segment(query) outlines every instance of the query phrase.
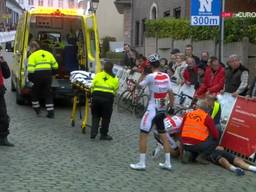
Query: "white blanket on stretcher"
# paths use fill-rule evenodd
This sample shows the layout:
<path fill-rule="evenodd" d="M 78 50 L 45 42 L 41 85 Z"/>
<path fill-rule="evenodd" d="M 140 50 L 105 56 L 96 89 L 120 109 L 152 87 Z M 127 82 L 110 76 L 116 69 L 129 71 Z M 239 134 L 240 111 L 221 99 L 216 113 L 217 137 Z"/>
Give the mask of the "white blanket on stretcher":
<path fill-rule="evenodd" d="M 76 70 L 78 71 L 72 71 L 71 73 L 70 80 L 72 84 L 81 84 L 85 86 L 90 88 L 92 85 L 92 80 L 94 79 L 95 75 L 95 73 L 88 72 L 80 70 Z"/>

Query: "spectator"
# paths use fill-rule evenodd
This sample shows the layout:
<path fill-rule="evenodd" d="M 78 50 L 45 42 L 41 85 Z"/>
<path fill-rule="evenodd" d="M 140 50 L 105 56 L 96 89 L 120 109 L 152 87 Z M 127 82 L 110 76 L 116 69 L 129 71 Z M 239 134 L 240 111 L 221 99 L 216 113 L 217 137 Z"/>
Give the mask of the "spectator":
<path fill-rule="evenodd" d="M 218 129 L 217 129 L 213 120 L 208 113 L 209 109 L 206 100 L 198 100 L 197 105 L 197 109 L 191 112 L 188 112 L 184 117 L 183 122 L 181 128 L 181 142 L 185 151 L 183 151 L 183 162 L 185 159 L 187 150 L 191 153 L 191 158 L 190 160 L 194 161 L 198 161 L 204 164 L 206 164 L 205 158 L 211 154 L 215 149 L 218 143 L 219 135 Z"/>
<path fill-rule="evenodd" d="M 137 56 L 136 59 L 135 64 L 136 62 L 136 66 L 133 67 L 132 70 L 140 73 L 151 73 L 149 72 L 150 70 L 150 66 L 149 62 L 148 62 L 146 57 L 141 54 Z"/>
<path fill-rule="evenodd" d="M 246 95 L 247 98 L 252 98 L 250 99 L 256 100 L 256 75 L 255 75 L 248 88 Z"/>
<path fill-rule="evenodd" d="M 219 62 L 220 61 L 216 58 L 218 57 L 211 57 L 210 64 L 210 66 L 206 69 L 203 83 L 201 85 L 196 93 L 196 96 L 201 97 L 205 95 L 205 93 L 216 94 L 222 90 L 224 86 L 225 78 L 225 71 L 224 69 Z"/>
<path fill-rule="evenodd" d="M 135 59 L 136 61 L 136 54 L 137 54 L 135 50 L 132 50 L 130 46 L 128 44 L 124 44 L 124 65 L 128 67 L 129 68 L 134 68 L 132 67 L 136 66 Z"/>
<path fill-rule="evenodd" d="M 229 65 L 226 71 L 226 73 L 225 80 L 226 78 L 225 85 L 225 92 L 232 93 L 233 96 L 237 96 L 240 95 L 244 96 L 246 94 L 248 86 L 249 76 L 249 70 L 241 64 L 241 62 L 238 56 L 234 54 L 229 56 L 228 65 Z"/>
<path fill-rule="evenodd" d="M 184 79 L 184 83 L 188 85 L 193 85 L 195 86 L 195 90 L 198 86 L 198 69 L 195 63 L 195 61 L 192 57 L 188 57 L 186 61 L 187 65 L 188 65 L 185 70 L 183 74 Z"/>
<path fill-rule="evenodd" d="M 197 66 L 200 64 L 200 60 L 197 56 L 193 55 L 193 46 L 189 44 L 190 45 L 186 45 L 185 52 L 186 57 L 193 57 Z"/>
<path fill-rule="evenodd" d="M 255 76 L 249 87 L 246 96 L 247 94 L 247 98 L 252 98 L 250 99 L 256 100 L 256 76 Z"/>
<path fill-rule="evenodd" d="M 179 52 L 180 54 L 180 50 L 175 48 L 176 49 L 174 49 L 170 52 L 170 56 L 169 69 L 170 67 L 169 75 L 170 77 L 174 74 L 175 70 L 173 70 L 173 66 L 175 65 L 176 60 L 176 56 Z"/>
<path fill-rule="evenodd" d="M 174 74 L 171 79 L 176 81 L 177 84 L 182 84 L 184 81 L 183 75 L 184 71 L 187 66 L 185 59 L 185 55 L 182 53 L 177 53 L 176 56 L 176 62 L 172 69 L 175 71 Z"/>
<path fill-rule="evenodd" d="M 198 67 L 198 86 L 199 86 L 203 83 L 204 79 L 205 71 L 206 68 L 200 64 Z"/>
<path fill-rule="evenodd" d="M 168 64 L 168 60 L 165 58 L 161 58 L 160 61 L 160 71 L 166 73 L 168 73 L 169 68 Z"/>
<path fill-rule="evenodd" d="M 152 72 L 151 67 L 146 57 L 141 54 L 137 56 L 136 59 L 136 66 L 131 70 L 131 74 L 133 74 L 133 72 L 137 72 L 141 73 L 141 75 L 138 81 L 140 81 L 148 74 Z"/>
<path fill-rule="evenodd" d="M 256 173 L 256 167 L 249 164 L 244 161 L 238 157 L 237 157 L 229 152 L 225 151 L 223 147 L 222 146 L 218 146 L 212 153 L 209 157 L 209 160 L 216 164 L 217 165 L 219 165 L 226 169 L 231 171 L 232 172 L 236 173 L 236 175 L 240 176 L 245 175 L 244 169 L 245 170 L 246 170 Z"/>
<path fill-rule="evenodd" d="M 206 68 L 208 63 L 209 57 L 209 52 L 207 51 L 202 51 L 201 54 L 200 66 L 204 67 L 205 68 Z"/>

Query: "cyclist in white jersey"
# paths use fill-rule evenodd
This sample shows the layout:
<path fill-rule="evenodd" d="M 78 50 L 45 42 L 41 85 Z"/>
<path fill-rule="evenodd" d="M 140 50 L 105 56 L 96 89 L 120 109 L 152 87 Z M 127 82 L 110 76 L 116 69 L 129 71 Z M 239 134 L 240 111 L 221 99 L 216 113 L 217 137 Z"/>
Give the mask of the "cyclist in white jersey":
<path fill-rule="evenodd" d="M 159 59 L 160 59 L 159 55 L 155 54 L 150 56 L 149 56 L 148 60 L 150 63 L 153 72 L 145 77 L 145 79 L 140 82 L 138 86 L 143 87 L 148 86 L 150 93 L 150 100 L 146 111 L 141 121 L 140 128 L 140 138 L 139 143 L 140 157 L 140 161 L 135 164 L 130 164 L 130 168 L 138 170 L 144 170 L 146 167 L 146 161 L 147 141 L 148 135 L 151 130 L 152 126 L 155 125 L 160 135 L 161 140 L 163 143 L 165 154 L 165 163 L 159 163 L 160 168 L 171 170 L 172 166 L 171 167 L 170 156 L 171 148 L 168 141 L 167 134 L 165 134 L 166 131 L 164 127 L 164 120 L 166 116 L 167 109 L 173 104 L 174 97 L 171 88 L 171 83 L 168 74 L 160 72 L 160 64 Z"/>

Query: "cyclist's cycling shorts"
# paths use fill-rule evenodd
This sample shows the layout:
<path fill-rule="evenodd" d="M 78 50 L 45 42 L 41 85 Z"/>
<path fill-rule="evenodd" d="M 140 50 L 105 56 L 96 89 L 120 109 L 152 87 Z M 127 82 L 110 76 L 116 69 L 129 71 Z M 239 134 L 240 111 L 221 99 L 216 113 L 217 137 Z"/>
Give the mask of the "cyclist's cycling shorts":
<path fill-rule="evenodd" d="M 140 130 L 143 132 L 148 133 L 150 132 L 153 125 L 156 125 L 156 128 L 159 133 L 165 133 L 166 131 L 164 123 L 164 119 L 166 118 L 166 113 L 164 112 L 157 112 L 157 111 L 154 104 L 149 104 L 149 105 L 146 112 L 145 113 L 141 121 Z"/>

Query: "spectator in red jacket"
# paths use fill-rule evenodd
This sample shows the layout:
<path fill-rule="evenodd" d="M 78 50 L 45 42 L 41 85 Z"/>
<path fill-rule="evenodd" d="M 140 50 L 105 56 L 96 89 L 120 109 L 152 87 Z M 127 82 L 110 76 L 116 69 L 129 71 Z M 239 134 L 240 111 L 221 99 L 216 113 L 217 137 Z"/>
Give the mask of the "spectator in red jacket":
<path fill-rule="evenodd" d="M 211 57 L 210 62 L 210 66 L 206 69 L 203 83 L 201 85 L 196 93 L 197 98 L 198 97 L 202 97 L 206 94 L 204 93 L 212 94 L 216 94 L 220 92 L 224 87 L 225 79 L 225 70 L 219 62 L 220 61 L 216 58 L 218 57 Z"/>
<path fill-rule="evenodd" d="M 194 85 L 195 87 L 195 89 L 198 84 L 198 67 L 196 65 L 194 58 L 190 57 L 189 56 L 186 60 L 187 66 L 183 74 L 184 79 L 184 83 L 188 85 Z"/>
<path fill-rule="evenodd" d="M 146 57 L 141 54 L 137 56 L 136 59 L 136 66 L 132 68 L 132 71 L 141 73 L 146 75 L 150 73 L 151 73 L 151 68 L 149 63 Z"/>

